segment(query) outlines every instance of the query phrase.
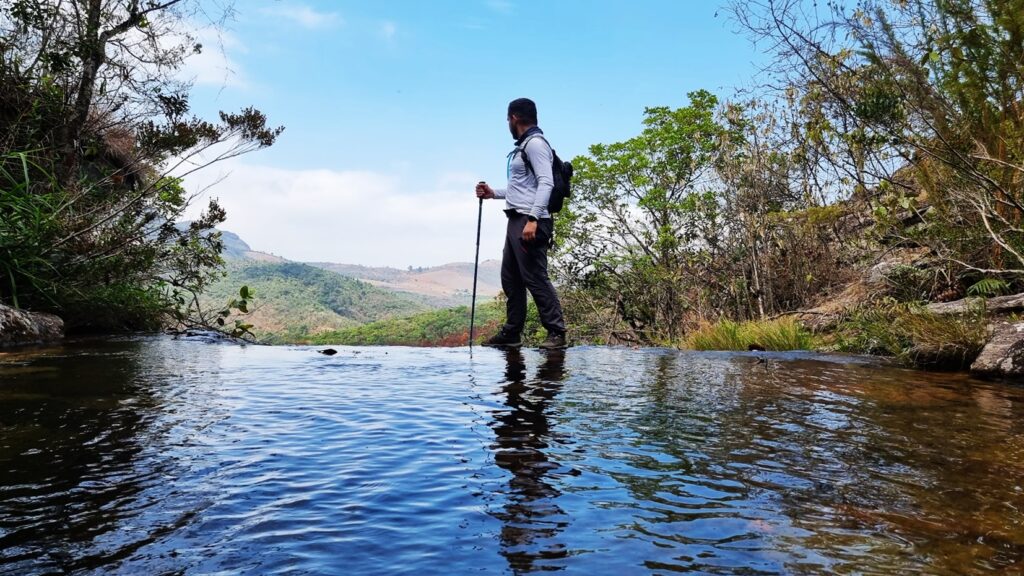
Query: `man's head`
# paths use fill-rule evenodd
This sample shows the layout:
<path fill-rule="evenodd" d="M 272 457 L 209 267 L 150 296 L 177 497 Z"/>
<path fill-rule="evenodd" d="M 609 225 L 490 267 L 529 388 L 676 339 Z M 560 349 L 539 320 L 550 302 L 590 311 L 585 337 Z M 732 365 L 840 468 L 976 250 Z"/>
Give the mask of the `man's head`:
<path fill-rule="evenodd" d="M 527 98 L 519 98 L 510 102 L 508 106 L 508 119 L 510 134 L 517 140 L 528 128 L 538 125 L 536 104 L 531 100 Z"/>

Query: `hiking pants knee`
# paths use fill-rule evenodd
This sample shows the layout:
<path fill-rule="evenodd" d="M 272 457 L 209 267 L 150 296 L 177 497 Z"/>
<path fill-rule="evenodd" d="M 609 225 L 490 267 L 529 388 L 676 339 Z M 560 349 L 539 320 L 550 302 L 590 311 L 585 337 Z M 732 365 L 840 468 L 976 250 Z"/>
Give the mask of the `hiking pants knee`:
<path fill-rule="evenodd" d="M 507 298 L 506 321 L 505 329 L 519 335 L 524 329 L 527 313 L 527 290 L 531 294 L 537 306 L 542 325 L 550 332 L 564 334 L 565 326 L 561 306 L 555 289 L 548 276 L 547 256 L 553 233 L 553 219 L 547 218 L 538 220 L 536 237 L 532 242 L 526 243 L 522 238 L 523 229 L 528 221 L 527 216 L 516 213 L 508 214 L 507 230 L 501 269 L 502 288 Z"/>

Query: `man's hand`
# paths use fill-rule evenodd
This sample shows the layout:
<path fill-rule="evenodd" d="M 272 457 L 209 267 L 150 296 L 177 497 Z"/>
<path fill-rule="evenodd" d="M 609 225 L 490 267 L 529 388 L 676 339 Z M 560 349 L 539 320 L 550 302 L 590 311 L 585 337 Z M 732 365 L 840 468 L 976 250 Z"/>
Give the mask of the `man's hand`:
<path fill-rule="evenodd" d="M 489 185 L 485 182 L 481 181 L 476 186 L 476 197 L 483 199 L 490 199 L 494 198 L 494 192 Z"/>
<path fill-rule="evenodd" d="M 537 223 L 536 221 L 528 221 L 523 230 L 523 240 L 528 243 L 534 241 L 536 237 Z"/>

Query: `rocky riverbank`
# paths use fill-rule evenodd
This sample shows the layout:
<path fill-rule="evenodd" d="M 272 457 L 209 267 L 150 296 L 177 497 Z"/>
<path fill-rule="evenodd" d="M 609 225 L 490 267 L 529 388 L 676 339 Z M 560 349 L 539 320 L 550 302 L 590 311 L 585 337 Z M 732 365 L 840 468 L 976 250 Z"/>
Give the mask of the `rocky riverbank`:
<path fill-rule="evenodd" d="M 49 343 L 61 340 L 64 336 L 64 322 L 58 317 L 52 314 L 28 312 L 0 305 L 0 348 L 14 346 Z"/>
<path fill-rule="evenodd" d="M 1018 320 L 1018 315 L 1024 312 L 1024 294 L 1017 294 L 986 299 L 968 298 L 946 303 L 934 303 L 927 306 L 928 311 L 939 316 L 969 314 L 973 310 L 982 308 L 990 319 L 987 331 L 987 342 L 981 352 L 971 365 L 970 371 L 978 376 L 1016 378 L 1024 377 L 1024 321 Z"/>

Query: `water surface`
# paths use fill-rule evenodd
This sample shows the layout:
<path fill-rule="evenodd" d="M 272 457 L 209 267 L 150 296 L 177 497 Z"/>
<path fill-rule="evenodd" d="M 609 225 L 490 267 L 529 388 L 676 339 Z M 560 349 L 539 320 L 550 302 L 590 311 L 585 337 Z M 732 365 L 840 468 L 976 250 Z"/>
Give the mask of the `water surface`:
<path fill-rule="evenodd" d="M 971 574 L 1024 572 L 1024 390 L 1008 385 L 888 368 L 860 360 L 807 355 L 721 354 L 578 347 L 563 353 L 477 351 L 471 362 L 465 349 L 343 348 L 333 358 L 295 347 L 237 347 L 161 338 L 83 343 L 0 356 L 0 574 L 518 574 L 555 570 L 578 574 L 818 574 Z"/>

